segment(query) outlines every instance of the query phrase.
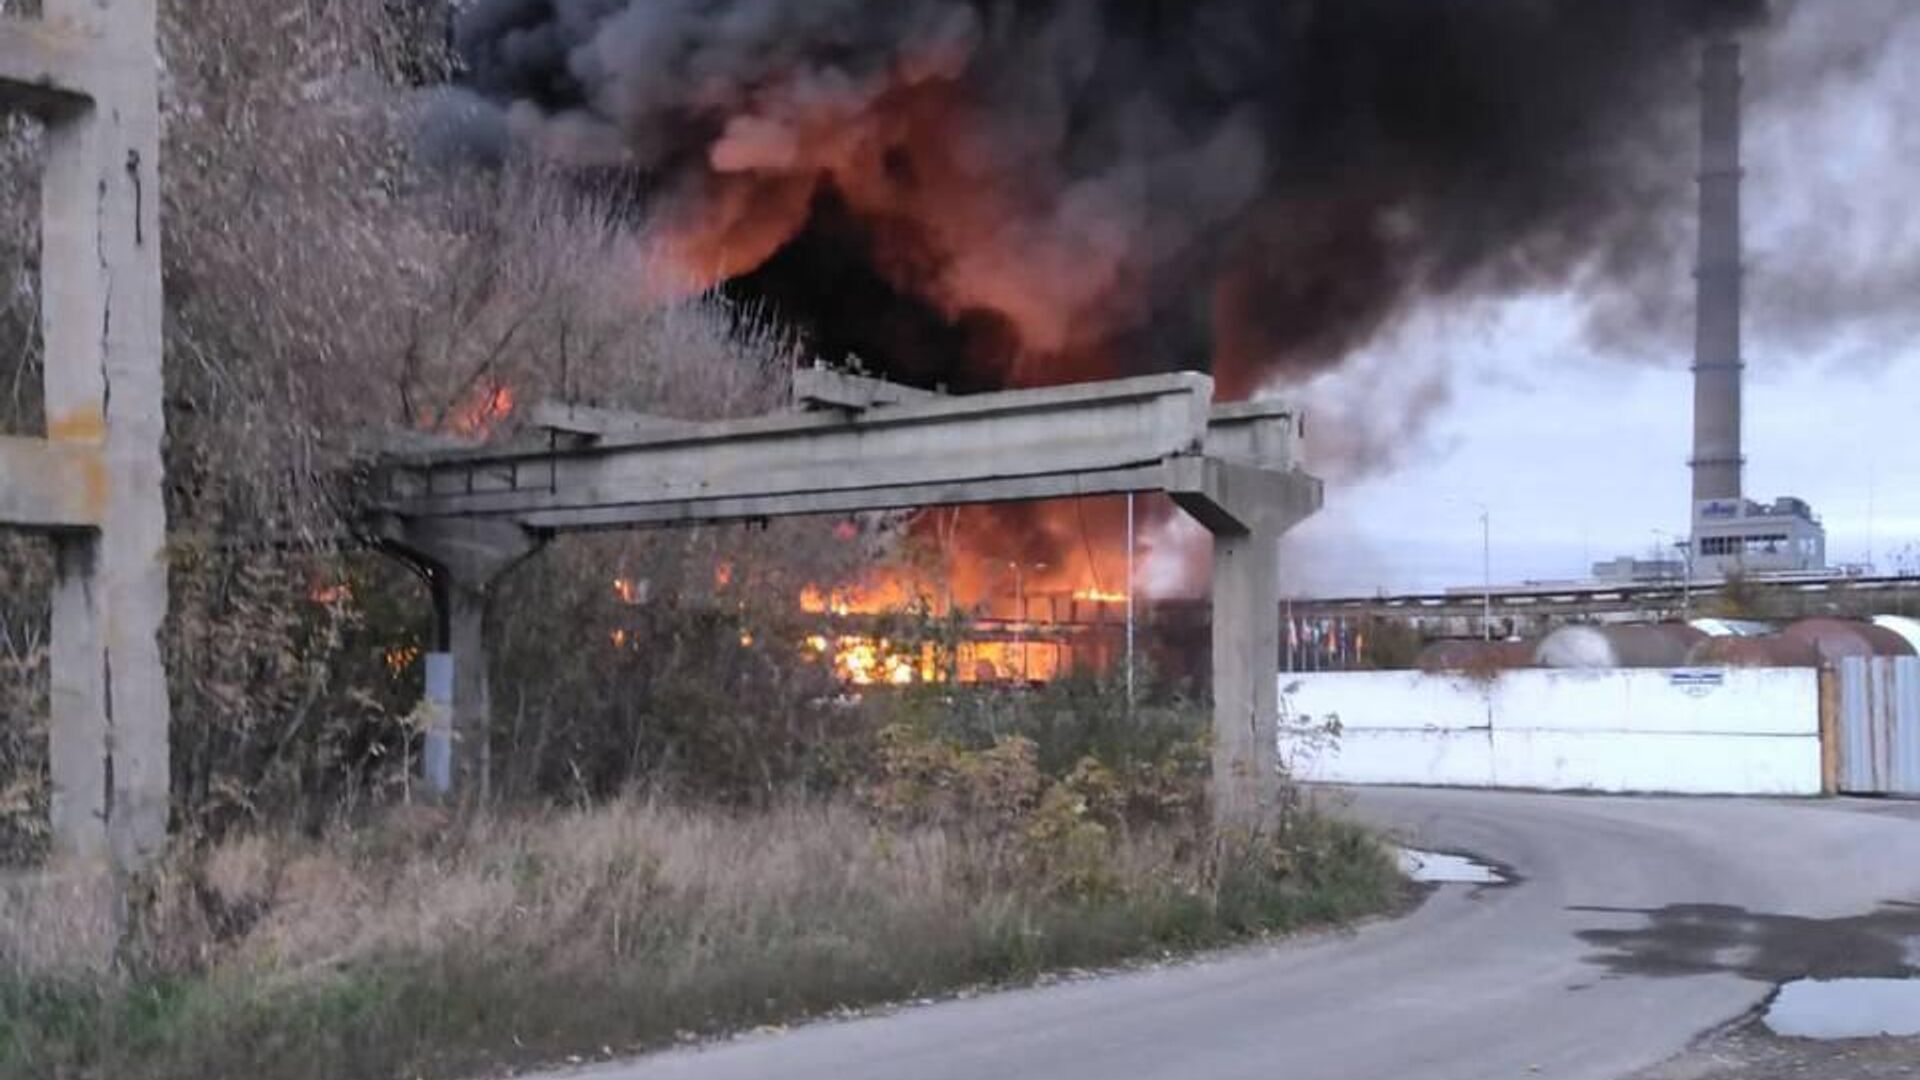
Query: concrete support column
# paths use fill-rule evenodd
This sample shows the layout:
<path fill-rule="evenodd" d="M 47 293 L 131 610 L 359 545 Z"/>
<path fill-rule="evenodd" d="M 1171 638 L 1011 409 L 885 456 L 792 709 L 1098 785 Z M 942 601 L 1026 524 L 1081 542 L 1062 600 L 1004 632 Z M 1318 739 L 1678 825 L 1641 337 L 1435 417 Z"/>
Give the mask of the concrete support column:
<path fill-rule="evenodd" d="M 472 804 L 486 799 L 490 767 L 490 707 L 487 617 L 493 591 L 506 574 L 539 549 L 545 539 L 509 521 L 449 519 L 390 523 L 383 527 L 391 551 L 425 569 L 432 584 L 436 621 L 436 650 L 425 659 L 427 725 L 422 756 L 422 781 L 433 798 Z"/>
<path fill-rule="evenodd" d="M 1279 768 L 1277 742 L 1279 642 L 1278 531 L 1258 527 L 1246 532 L 1214 534 L 1212 581 L 1212 674 L 1215 712 L 1213 758 L 1215 818 L 1224 825 L 1268 821 L 1271 815 Z"/>
<path fill-rule="evenodd" d="M 482 585 L 450 579 L 435 583 L 435 601 L 439 635 L 436 653 L 429 657 L 427 697 L 434 707 L 433 721 L 426 735 L 423 779 L 435 797 L 487 798 L 490 772 L 490 730 L 489 655 L 486 628 L 491 583 Z"/>
<path fill-rule="evenodd" d="M 1194 458 L 1175 462 L 1169 469 L 1168 491 L 1175 501 L 1214 535 L 1214 563 L 1212 579 L 1213 765 L 1212 795 L 1214 823 L 1220 828 L 1252 833 L 1270 825 L 1279 789 L 1278 708 L 1280 633 L 1278 540 L 1289 529 L 1318 510 L 1323 498 L 1321 482 L 1301 472 L 1280 473 L 1226 461 Z"/>
<path fill-rule="evenodd" d="M 54 846 L 60 854 L 94 858 L 109 850 L 120 867 L 135 870 L 165 843 L 170 788 L 168 696 L 159 640 L 167 609 L 166 525 L 162 492 L 163 391 L 158 98 L 154 0 L 45 0 L 45 19 L 80 30 L 87 54 L 85 100 L 66 103 L 49 113 L 42 193 L 42 316 L 46 358 L 44 392 L 47 439 L 95 455 L 85 470 L 83 501 L 95 528 L 58 533 L 59 573 L 54 595 L 51 722 Z"/>

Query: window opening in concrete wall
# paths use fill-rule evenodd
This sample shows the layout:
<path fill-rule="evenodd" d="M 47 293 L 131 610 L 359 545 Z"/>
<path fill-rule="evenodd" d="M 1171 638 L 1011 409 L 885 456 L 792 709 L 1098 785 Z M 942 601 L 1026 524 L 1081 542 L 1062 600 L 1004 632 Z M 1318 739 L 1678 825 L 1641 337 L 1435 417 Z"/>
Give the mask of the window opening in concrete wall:
<path fill-rule="evenodd" d="M 39 270 L 41 225 L 40 202 L 40 177 L 44 162 L 45 135 L 42 123 L 23 113 L 0 113 L 0 435 L 45 436 Z M 9 12 L 15 5 L 0 5 Z"/>

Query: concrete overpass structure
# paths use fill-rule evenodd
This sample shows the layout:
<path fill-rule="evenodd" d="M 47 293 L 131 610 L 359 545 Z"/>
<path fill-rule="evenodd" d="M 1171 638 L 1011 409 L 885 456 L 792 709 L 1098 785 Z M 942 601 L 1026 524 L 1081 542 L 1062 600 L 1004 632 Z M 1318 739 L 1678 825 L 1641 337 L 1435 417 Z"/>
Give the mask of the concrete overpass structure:
<path fill-rule="evenodd" d="M 0 17 L 0 107 L 32 114 L 46 125 L 41 217 L 41 316 L 44 350 L 44 438 L 0 437 L 0 524 L 51 535 L 58 552 L 52 601 L 50 737 L 52 831 L 56 855 L 91 859 L 111 856 L 122 869 L 139 866 L 163 843 L 169 810 L 168 700 L 158 638 L 167 607 L 162 457 L 162 309 L 156 23 L 155 0 L 42 0 L 42 18 Z"/>
<path fill-rule="evenodd" d="M 378 534 L 392 551 L 421 567 L 434 587 L 440 649 L 429 669 L 429 697 L 444 701 L 445 725 L 428 742 L 429 784 L 458 797 L 478 791 L 487 773 L 487 601 L 501 577 L 558 533 L 1164 490 L 1214 536 L 1213 621 L 1216 811 L 1225 822 L 1255 822 L 1271 794 L 1275 765 L 1278 538 L 1321 506 L 1322 485 L 1297 467 L 1299 427 L 1289 409 L 1271 402 L 1214 405 L 1211 379 L 1191 372 L 949 399 L 833 372 L 803 371 L 796 378 L 796 399 L 813 410 L 709 424 L 548 404 L 533 413 L 552 435 L 538 444 L 393 456 L 377 469 L 371 499 Z"/>

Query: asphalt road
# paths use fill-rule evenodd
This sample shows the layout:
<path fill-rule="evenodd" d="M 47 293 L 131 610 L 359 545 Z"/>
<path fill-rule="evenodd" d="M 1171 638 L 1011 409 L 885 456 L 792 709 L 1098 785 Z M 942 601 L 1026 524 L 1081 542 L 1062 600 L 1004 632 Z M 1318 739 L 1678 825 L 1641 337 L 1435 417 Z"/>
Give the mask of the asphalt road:
<path fill-rule="evenodd" d="M 1409 917 L 1157 970 L 911 1009 L 890 1016 L 813 1026 L 586 1071 L 595 1080 L 1118 1080 L 1124 1078 L 1223 1080 L 1582 1078 L 1614 1080 L 1676 1054 L 1698 1035 L 1750 1012 L 1778 980 L 1808 973 L 1861 974 L 1900 969 L 1920 956 L 1920 908 L 1885 908 L 1887 901 L 1920 901 L 1920 808 L 1883 804 L 1596 798 L 1439 791 L 1367 791 L 1349 809 L 1422 847 L 1473 852 L 1514 868 L 1524 879 L 1509 887 L 1443 886 Z"/>

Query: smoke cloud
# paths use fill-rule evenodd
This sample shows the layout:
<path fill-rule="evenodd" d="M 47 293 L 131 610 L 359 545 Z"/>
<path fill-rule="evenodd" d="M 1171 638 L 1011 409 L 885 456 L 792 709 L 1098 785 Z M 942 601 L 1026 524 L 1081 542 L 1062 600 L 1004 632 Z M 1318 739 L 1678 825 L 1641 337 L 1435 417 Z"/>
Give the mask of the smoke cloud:
<path fill-rule="evenodd" d="M 467 68 L 462 100 L 444 111 L 441 134 L 481 158 L 523 153 L 566 164 L 642 199 L 691 286 L 717 285 L 767 302 L 805 329 L 821 354 L 853 353 L 894 377 L 966 390 L 1181 368 L 1212 369 L 1225 396 L 1243 396 L 1274 380 L 1300 382 L 1336 364 L 1418 300 L 1562 285 L 1580 273 L 1628 283 L 1642 266 L 1670 266 L 1673 215 L 1687 206 L 1695 48 L 1702 30 L 1753 28 L 1768 18 L 1765 0 L 619 0 L 476 0 L 459 18 L 456 44 Z"/>

